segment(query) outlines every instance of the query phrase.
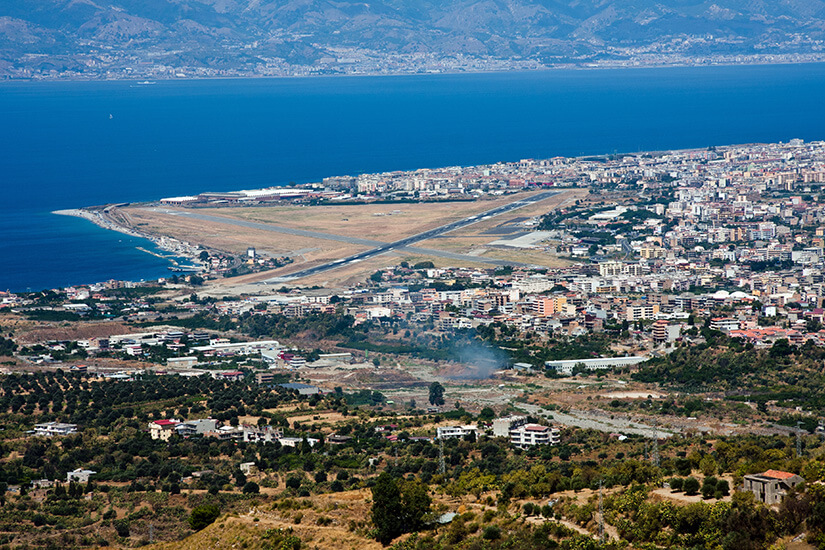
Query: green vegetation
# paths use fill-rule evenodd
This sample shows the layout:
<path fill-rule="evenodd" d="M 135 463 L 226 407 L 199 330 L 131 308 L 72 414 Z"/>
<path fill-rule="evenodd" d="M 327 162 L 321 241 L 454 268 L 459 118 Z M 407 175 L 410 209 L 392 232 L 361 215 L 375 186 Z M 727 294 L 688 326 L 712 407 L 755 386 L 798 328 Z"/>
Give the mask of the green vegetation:
<path fill-rule="evenodd" d="M 442 385 L 437 382 L 432 382 L 429 387 L 429 404 L 436 406 L 441 406 L 445 404 L 444 397 L 444 389 Z"/>
<path fill-rule="evenodd" d="M 417 481 L 396 480 L 385 471 L 377 479 L 372 489 L 372 520 L 377 530 L 376 539 L 382 543 L 386 544 L 403 533 L 416 531 L 424 527 L 424 519 L 430 512 L 431 499 L 425 485 Z"/>
<path fill-rule="evenodd" d="M 820 366 L 825 359 L 825 349 L 811 345 L 806 345 L 800 348 L 790 345 L 787 340 L 779 340 L 769 350 L 758 350 L 735 340 L 717 337 L 709 333 L 709 344 L 678 348 L 672 353 L 646 363 L 633 377 L 639 381 L 664 384 L 691 392 L 714 390 L 731 392 L 734 399 L 755 401 L 759 403 L 775 400 L 785 404 L 820 410 L 825 404 L 825 379 Z"/>
<path fill-rule="evenodd" d="M 220 508 L 214 504 L 205 504 L 195 507 L 192 511 L 188 519 L 189 524 L 192 529 L 197 531 L 202 529 L 214 522 L 220 514 Z"/>

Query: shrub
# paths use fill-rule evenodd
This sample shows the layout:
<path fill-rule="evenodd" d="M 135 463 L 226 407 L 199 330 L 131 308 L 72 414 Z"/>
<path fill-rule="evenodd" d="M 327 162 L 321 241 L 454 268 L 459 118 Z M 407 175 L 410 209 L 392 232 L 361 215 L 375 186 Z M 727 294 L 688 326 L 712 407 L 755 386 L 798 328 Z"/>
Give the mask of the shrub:
<path fill-rule="evenodd" d="M 206 527 L 215 521 L 220 516 L 220 508 L 214 504 L 205 504 L 194 508 L 188 520 L 191 528 L 197 531 Z"/>
<path fill-rule="evenodd" d="M 672 479 L 671 479 L 669 483 L 671 488 L 674 492 L 679 492 L 683 490 L 683 487 L 684 481 L 682 478 L 676 477 Z"/>
<path fill-rule="evenodd" d="M 674 462 L 674 466 L 678 473 L 682 476 L 689 476 L 692 470 L 692 465 L 689 459 L 683 458 L 677 458 Z"/>
<path fill-rule="evenodd" d="M 130 536 L 130 528 L 128 520 L 123 519 L 117 520 L 112 523 L 118 535 L 125 538 Z"/>
<path fill-rule="evenodd" d="M 260 492 L 258 484 L 254 482 L 250 481 L 245 483 L 242 490 L 243 494 L 256 494 Z"/>
<path fill-rule="evenodd" d="M 684 480 L 683 487 L 684 491 L 686 495 L 694 495 L 698 493 L 700 485 L 697 479 L 693 477 L 689 477 Z"/>
<path fill-rule="evenodd" d="M 713 498 L 716 492 L 717 483 L 717 479 L 713 476 L 709 476 L 704 479 L 702 486 L 702 494 L 703 498 L 708 499 Z"/>
<path fill-rule="evenodd" d="M 482 535 L 485 540 L 498 540 L 501 536 L 501 528 L 497 525 L 490 525 L 484 528 L 483 535 Z"/>

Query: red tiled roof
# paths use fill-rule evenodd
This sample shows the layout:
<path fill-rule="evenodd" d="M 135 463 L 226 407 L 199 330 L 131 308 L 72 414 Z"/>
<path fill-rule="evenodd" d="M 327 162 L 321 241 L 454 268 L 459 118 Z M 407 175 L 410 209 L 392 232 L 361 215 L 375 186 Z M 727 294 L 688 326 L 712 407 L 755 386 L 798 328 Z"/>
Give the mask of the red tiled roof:
<path fill-rule="evenodd" d="M 154 421 L 154 424 L 156 424 L 160 426 L 173 426 L 179 423 L 167 419 L 163 419 L 161 420 Z"/>
<path fill-rule="evenodd" d="M 792 473 L 776 470 L 766 470 L 762 475 L 762 476 L 778 479 L 787 479 L 796 475 Z"/>

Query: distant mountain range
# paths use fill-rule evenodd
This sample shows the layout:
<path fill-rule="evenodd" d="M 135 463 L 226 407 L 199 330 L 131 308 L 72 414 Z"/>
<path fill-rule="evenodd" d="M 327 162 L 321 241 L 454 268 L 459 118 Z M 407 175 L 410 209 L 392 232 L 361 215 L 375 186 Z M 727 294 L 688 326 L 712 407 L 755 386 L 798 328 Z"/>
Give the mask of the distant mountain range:
<path fill-rule="evenodd" d="M 315 0 L 0 0 L 0 77 L 96 77 L 251 74 L 369 73 L 524 68 L 571 64 L 652 64 L 734 60 L 738 57 L 766 60 L 805 60 L 825 56 L 825 0 L 621 0 L 374 0 L 366 2 Z"/>

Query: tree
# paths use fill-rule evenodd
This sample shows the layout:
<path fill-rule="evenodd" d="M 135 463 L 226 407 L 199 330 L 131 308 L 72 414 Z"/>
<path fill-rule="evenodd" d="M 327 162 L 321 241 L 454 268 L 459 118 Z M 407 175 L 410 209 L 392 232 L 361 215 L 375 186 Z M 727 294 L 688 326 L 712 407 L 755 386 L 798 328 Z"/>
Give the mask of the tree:
<path fill-rule="evenodd" d="M 426 517 L 430 513 L 431 501 L 427 485 L 417 480 L 402 480 L 398 484 L 401 495 L 401 503 L 403 511 L 402 524 L 403 531 L 408 532 L 416 531 L 420 529 L 424 526 Z"/>
<path fill-rule="evenodd" d="M 258 484 L 254 482 L 250 481 L 243 486 L 242 492 L 245 494 L 256 494 L 260 492 Z"/>
<path fill-rule="evenodd" d="M 716 475 L 718 468 L 718 466 L 715 460 L 710 456 L 706 456 L 701 459 L 699 464 L 699 468 L 706 477 Z"/>
<path fill-rule="evenodd" d="M 678 477 L 676 477 L 670 480 L 670 486 L 673 491 L 676 492 L 682 491 L 683 485 L 683 479 Z"/>
<path fill-rule="evenodd" d="M 718 479 L 716 484 L 716 488 L 715 497 L 718 499 L 729 495 L 730 493 L 729 484 L 727 480 L 723 479 Z"/>
<path fill-rule="evenodd" d="M 694 495 L 698 493 L 700 485 L 697 479 L 691 476 L 685 479 L 683 483 L 683 488 L 686 495 Z"/>
<path fill-rule="evenodd" d="M 444 389 L 442 385 L 438 382 L 433 382 L 429 387 L 429 401 L 431 405 L 439 406 L 444 405 L 445 401 L 443 396 L 444 394 Z"/>
<path fill-rule="evenodd" d="M 190 527 L 194 530 L 199 531 L 211 524 L 220 516 L 220 508 L 215 504 L 204 504 L 194 508 L 188 520 Z"/>
<path fill-rule="evenodd" d="M 704 479 L 702 486 L 702 495 L 704 499 L 708 499 L 713 498 L 716 492 L 717 484 L 717 478 L 710 476 Z"/>
<path fill-rule="evenodd" d="M 501 536 L 501 528 L 497 525 L 490 525 L 484 528 L 483 535 L 484 540 L 498 540 Z"/>
<path fill-rule="evenodd" d="M 246 475 L 239 469 L 235 471 L 233 475 L 235 479 L 235 485 L 238 487 L 243 487 L 247 480 Z"/>
<path fill-rule="evenodd" d="M 495 414 L 492 408 L 488 407 L 484 407 L 480 412 L 477 419 L 484 421 L 488 421 L 487 422 L 491 421 L 495 418 Z"/>
<path fill-rule="evenodd" d="M 126 538 L 130 536 L 130 525 L 128 519 L 122 519 L 113 521 L 113 526 L 117 532 L 118 536 Z"/>
<path fill-rule="evenodd" d="M 372 489 L 372 498 L 373 502 L 371 513 L 373 523 L 377 530 L 376 539 L 383 544 L 387 544 L 402 533 L 402 508 L 401 493 L 395 479 L 385 471 L 377 479 Z"/>

